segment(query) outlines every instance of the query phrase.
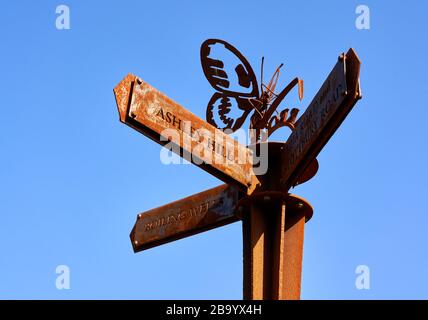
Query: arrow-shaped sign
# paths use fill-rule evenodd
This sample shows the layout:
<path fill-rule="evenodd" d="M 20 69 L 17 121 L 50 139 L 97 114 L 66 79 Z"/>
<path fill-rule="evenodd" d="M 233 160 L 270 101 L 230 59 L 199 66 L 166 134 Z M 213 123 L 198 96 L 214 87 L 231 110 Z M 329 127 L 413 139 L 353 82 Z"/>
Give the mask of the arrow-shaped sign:
<path fill-rule="evenodd" d="M 138 215 L 136 223 L 131 233 L 131 239 L 133 246 L 135 252 L 143 250 L 169 242 L 180 239 L 205 231 L 237 221 L 241 219 L 240 215 L 236 207 L 238 202 L 244 195 L 236 188 L 225 184 L 188 197 L 142 213 Z"/>
<path fill-rule="evenodd" d="M 257 180 L 253 173 L 253 152 L 248 148 L 213 126 L 193 114 L 136 76 L 129 74 L 117 85 L 114 91 L 121 121 L 142 133 L 156 142 L 162 145 L 170 144 L 171 150 L 225 182 L 236 185 L 246 192 L 250 192 L 255 187 Z"/>
<path fill-rule="evenodd" d="M 304 113 L 298 120 L 294 130 L 287 141 L 282 152 L 282 159 L 280 168 L 281 176 L 280 184 L 282 190 L 287 191 L 298 182 L 299 177 L 308 167 L 344 120 L 355 104 L 361 97 L 359 76 L 361 63 L 353 49 L 350 49 L 347 53 L 340 56 L 339 60 L 321 87 Z"/>

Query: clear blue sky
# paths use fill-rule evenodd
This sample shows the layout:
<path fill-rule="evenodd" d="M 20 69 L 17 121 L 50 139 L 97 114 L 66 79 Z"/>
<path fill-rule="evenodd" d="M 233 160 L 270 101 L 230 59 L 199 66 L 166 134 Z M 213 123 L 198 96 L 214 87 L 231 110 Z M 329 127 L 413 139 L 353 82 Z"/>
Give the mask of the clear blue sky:
<path fill-rule="evenodd" d="M 128 72 L 133 72 L 199 116 L 204 118 L 206 103 L 213 92 L 200 68 L 199 47 L 205 39 L 214 37 L 227 40 L 241 50 L 257 71 L 263 54 L 270 69 L 282 62 L 287 63 L 283 85 L 297 75 L 305 80 L 305 96 L 301 106 L 306 107 L 336 61 L 338 54 L 354 46 L 362 61 L 361 83 L 364 96 L 319 156 L 320 170 L 314 179 L 292 191 L 309 200 L 315 208 L 314 217 L 306 226 L 302 288 L 302 299 L 428 298 L 428 219 L 425 201 L 428 194 L 427 109 L 427 4 L 423 1 L 218 1 L 213 2 L 189 1 L 15 1 L 1 4 L 0 13 L 1 56 L 0 61 L 1 122 L 0 131 L 0 298 L 133 298 L 209 298 L 240 299 L 242 295 L 242 251 L 241 224 L 237 223 L 137 254 L 133 253 L 128 236 L 137 213 L 218 185 L 220 181 L 194 166 L 164 166 L 159 159 L 160 146 L 119 122 L 112 89 Z M 71 8 L 71 30 L 60 31 L 55 28 L 56 6 L 63 3 Z M 355 286 L 355 267 L 362 264 L 369 266 L 371 274 L 371 290 L 357 290 Z M 371 11 L 371 30 L 357 30 L 355 9 L 358 4 L 367 4 Z M 56 290 L 56 265 L 68 265 L 71 272 L 71 290 Z"/>

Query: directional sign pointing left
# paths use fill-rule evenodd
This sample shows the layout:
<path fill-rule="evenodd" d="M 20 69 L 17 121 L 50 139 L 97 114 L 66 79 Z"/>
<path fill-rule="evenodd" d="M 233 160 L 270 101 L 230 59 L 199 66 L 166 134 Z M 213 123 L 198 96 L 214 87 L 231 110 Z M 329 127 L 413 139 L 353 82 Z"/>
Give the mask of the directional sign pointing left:
<path fill-rule="evenodd" d="M 253 170 L 253 151 L 193 114 L 151 86 L 132 74 L 128 74 L 114 89 L 118 109 L 121 121 L 135 129 L 161 145 L 171 144 L 171 150 L 227 183 L 234 184 L 247 193 L 251 193 L 257 183 Z"/>
<path fill-rule="evenodd" d="M 198 233 L 216 228 L 237 221 L 241 219 L 240 213 L 237 207 L 238 200 L 242 199 L 242 194 L 235 187 L 224 184 L 223 185 L 207 190 L 191 196 L 139 214 L 136 222 L 130 236 L 135 253 L 136 252 L 147 249 L 166 243 L 187 237 Z"/>

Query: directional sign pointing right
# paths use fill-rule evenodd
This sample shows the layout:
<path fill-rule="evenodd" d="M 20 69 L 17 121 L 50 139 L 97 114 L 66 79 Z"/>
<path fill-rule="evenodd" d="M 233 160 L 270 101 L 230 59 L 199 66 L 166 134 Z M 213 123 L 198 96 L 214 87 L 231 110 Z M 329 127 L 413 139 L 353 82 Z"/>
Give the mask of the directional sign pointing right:
<path fill-rule="evenodd" d="M 304 113 L 297 122 L 294 130 L 287 141 L 284 149 L 282 153 L 281 169 L 281 189 L 287 191 L 298 182 L 299 175 L 306 170 L 346 117 L 356 103 L 361 97 L 359 77 L 361 63 L 352 47 L 347 53 L 340 56 L 339 60 L 321 87 Z"/>

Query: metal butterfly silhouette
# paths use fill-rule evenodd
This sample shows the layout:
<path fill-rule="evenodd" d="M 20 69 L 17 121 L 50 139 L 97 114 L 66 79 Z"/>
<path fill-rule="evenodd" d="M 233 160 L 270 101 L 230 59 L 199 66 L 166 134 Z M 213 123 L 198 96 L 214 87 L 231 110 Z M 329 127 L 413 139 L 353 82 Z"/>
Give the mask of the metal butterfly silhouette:
<path fill-rule="evenodd" d="M 299 98 L 303 99 L 303 80 L 296 77 L 281 91 L 276 95 L 275 88 L 278 81 L 282 64 L 277 68 L 267 86 L 263 82 L 263 72 L 264 58 L 262 58 L 260 91 L 254 71 L 247 60 L 235 47 L 223 40 L 215 39 L 208 39 L 202 43 L 200 51 L 202 69 L 206 78 L 216 91 L 208 102 L 206 114 L 207 121 L 212 125 L 222 130 L 229 129 L 232 133 L 241 127 L 250 113 L 254 111 L 250 119 L 251 138 L 251 143 L 263 142 L 276 130 L 281 127 L 286 126 L 293 130 L 299 110 L 297 108 L 285 109 L 280 112 L 276 110 L 288 93 L 297 85 Z M 238 61 L 233 69 L 235 74 L 231 74 L 220 59 L 216 58 L 212 49 L 217 46 L 222 46 L 230 52 Z M 232 102 L 238 106 L 238 116 L 232 116 Z M 221 124 L 219 125 L 214 119 L 214 111 L 217 111 Z M 230 88 L 232 83 L 236 88 Z"/>

